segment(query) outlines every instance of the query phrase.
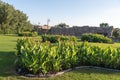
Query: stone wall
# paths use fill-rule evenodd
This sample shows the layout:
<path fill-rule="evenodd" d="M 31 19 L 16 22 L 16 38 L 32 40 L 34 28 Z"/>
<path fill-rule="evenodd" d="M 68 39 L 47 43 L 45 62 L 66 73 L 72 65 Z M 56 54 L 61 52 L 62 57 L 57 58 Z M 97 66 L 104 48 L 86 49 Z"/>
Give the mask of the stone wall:
<path fill-rule="evenodd" d="M 60 35 L 64 35 L 75 36 L 80 37 L 82 34 L 87 33 L 93 33 L 102 34 L 109 37 L 112 36 L 113 28 L 114 27 L 105 27 L 107 28 L 96 27 L 82 26 L 83 27 L 77 26 L 72 26 L 74 27 L 65 28 L 61 28 L 53 27 L 49 30 L 45 30 L 47 31 L 41 29 L 39 30 L 39 34 L 43 34 L 48 33 L 46 34 Z"/>

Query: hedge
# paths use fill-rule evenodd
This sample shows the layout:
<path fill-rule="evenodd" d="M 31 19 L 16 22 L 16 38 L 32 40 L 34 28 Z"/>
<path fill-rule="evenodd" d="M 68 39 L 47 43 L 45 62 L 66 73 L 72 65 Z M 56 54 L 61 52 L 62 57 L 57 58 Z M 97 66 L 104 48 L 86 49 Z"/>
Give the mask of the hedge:
<path fill-rule="evenodd" d="M 97 34 L 86 33 L 81 36 L 81 41 L 96 42 L 105 43 L 111 43 L 113 41 L 111 39 L 102 35 L 98 34 Z"/>
<path fill-rule="evenodd" d="M 65 36 L 61 35 L 63 36 L 59 35 L 42 35 L 42 40 L 43 42 L 50 41 L 52 43 L 56 43 L 60 41 L 68 41 L 66 40 L 71 41 L 77 41 L 77 37 L 73 36 Z"/>
<path fill-rule="evenodd" d="M 22 33 L 18 33 L 18 36 L 23 36 L 30 37 L 34 37 L 38 36 L 38 33 L 36 32 L 20 32 Z"/>

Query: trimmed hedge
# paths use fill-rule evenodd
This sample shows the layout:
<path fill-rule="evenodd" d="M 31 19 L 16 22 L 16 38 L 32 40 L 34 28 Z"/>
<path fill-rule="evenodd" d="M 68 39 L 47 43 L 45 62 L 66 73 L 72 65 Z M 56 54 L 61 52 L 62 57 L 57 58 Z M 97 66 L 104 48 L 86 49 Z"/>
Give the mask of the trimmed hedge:
<path fill-rule="evenodd" d="M 36 32 L 20 32 L 22 33 L 18 33 L 18 36 L 23 36 L 30 37 L 34 37 L 38 36 L 38 33 Z"/>
<path fill-rule="evenodd" d="M 113 41 L 109 38 L 99 34 L 94 34 L 86 33 L 81 36 L 81 41 L 96 42 L 105 43 L 111 43 Z"/>
<path fill-rule="evenodd" d="M 77 41 L 77 37 L 73 36 L 65 36 L 61 35 L 63 36 L 59 35 L 42 35 L 42 40 L 43 42 L 50 41 L 52 43 L 56 43 L 60 41 Z"/>

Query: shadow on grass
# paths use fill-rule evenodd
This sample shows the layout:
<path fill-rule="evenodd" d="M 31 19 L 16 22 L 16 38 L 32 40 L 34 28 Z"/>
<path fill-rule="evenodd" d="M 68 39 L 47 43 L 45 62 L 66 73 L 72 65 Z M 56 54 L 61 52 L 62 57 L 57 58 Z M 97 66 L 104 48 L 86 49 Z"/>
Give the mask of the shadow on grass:
<path fill-rule="evenodd" d="M 15 52 L 14 51 L 12 52 L 6 52 L 8 51 L 4 52 L 5 51 L 0 51 L 0 77 L 14 76 L 15 74 Z"/>

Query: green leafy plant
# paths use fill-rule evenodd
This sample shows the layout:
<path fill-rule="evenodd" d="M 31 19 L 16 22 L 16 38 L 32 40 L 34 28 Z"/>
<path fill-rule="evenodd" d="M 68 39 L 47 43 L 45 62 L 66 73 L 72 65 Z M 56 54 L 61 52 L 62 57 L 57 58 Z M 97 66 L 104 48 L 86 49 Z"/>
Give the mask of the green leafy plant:
<path fill-rule="evenodd" d="M 77 38 L 74 36 L 65 36 L 61 35 L 63 36 L 59 35 L 42 35 L 42 38 L 43 42 L 48 41 L 50 41 L 52 43 L 56 43 L 60 41 L 77 41 Z"/>
<path fill-rule="evenodd" d="M 38 36 L 38 33 L 36 32 L 22 32 L 17 34 L 19 35 L 17 36 L 21 36 L 30 37 L 34 37 Z"/>
<path fill-rule="evenodd" d="M 72 41 L 59 41 L 59 42 L 55 44 L 51 44 L 50 42 L 43 42 L 37 41 L 32 38 L 21 38 L 23 39 L 18 39 L 17 44 L 17 52 L 16 50 L 17 59 L 16 61 L 18 66 L 22 68 L 22 69 L 26 69 L 27 71 L 32 73 L 35 74 L 41 73 L 44 74 L 51 73 L 55 73 L 61 70 L 63 70 L 75 67 L 76 66 L 87 65 L 98 66 L 112 68 L 116 69 L 120 69 L 120 52 L 120 48 L 111 48 L 113 47 L 102 48 L 99 46 L 90 46 L 88 42 L 85 42 L 78 44 L 76 42 Z"/>
<path fill-rule="evenodd" d="M 99 34 L 94 34 L 86 33 L 82 35 L 81 38 L 82 41 L 95 42 L 100 42 L 107 43 L 111 43 L 113 41 L 109 38 L 105 37 L 104 36 Z"/>
<path fill-rule="evenodd" d="M 19 39 L 17 43 L 17 56 L 18 54 L 17 62 L 20 67 L 21 65 L 21 67 L 26 69 L 35 74 L 37 73 L 41 73 L 45 74 L 49 72 L 57 72 L 64 69 L 67 69 L 75 65 L 76 59 L 76 54 L 77 52 L 75 44 L 71 42 L 60 42 L 55 45 L 53 45 L 48 42 L 42 43 L 38 41 L 39 42 L 34 41 L 34 39 L 30 38 L 22 38 L 24 39 Z"/>

